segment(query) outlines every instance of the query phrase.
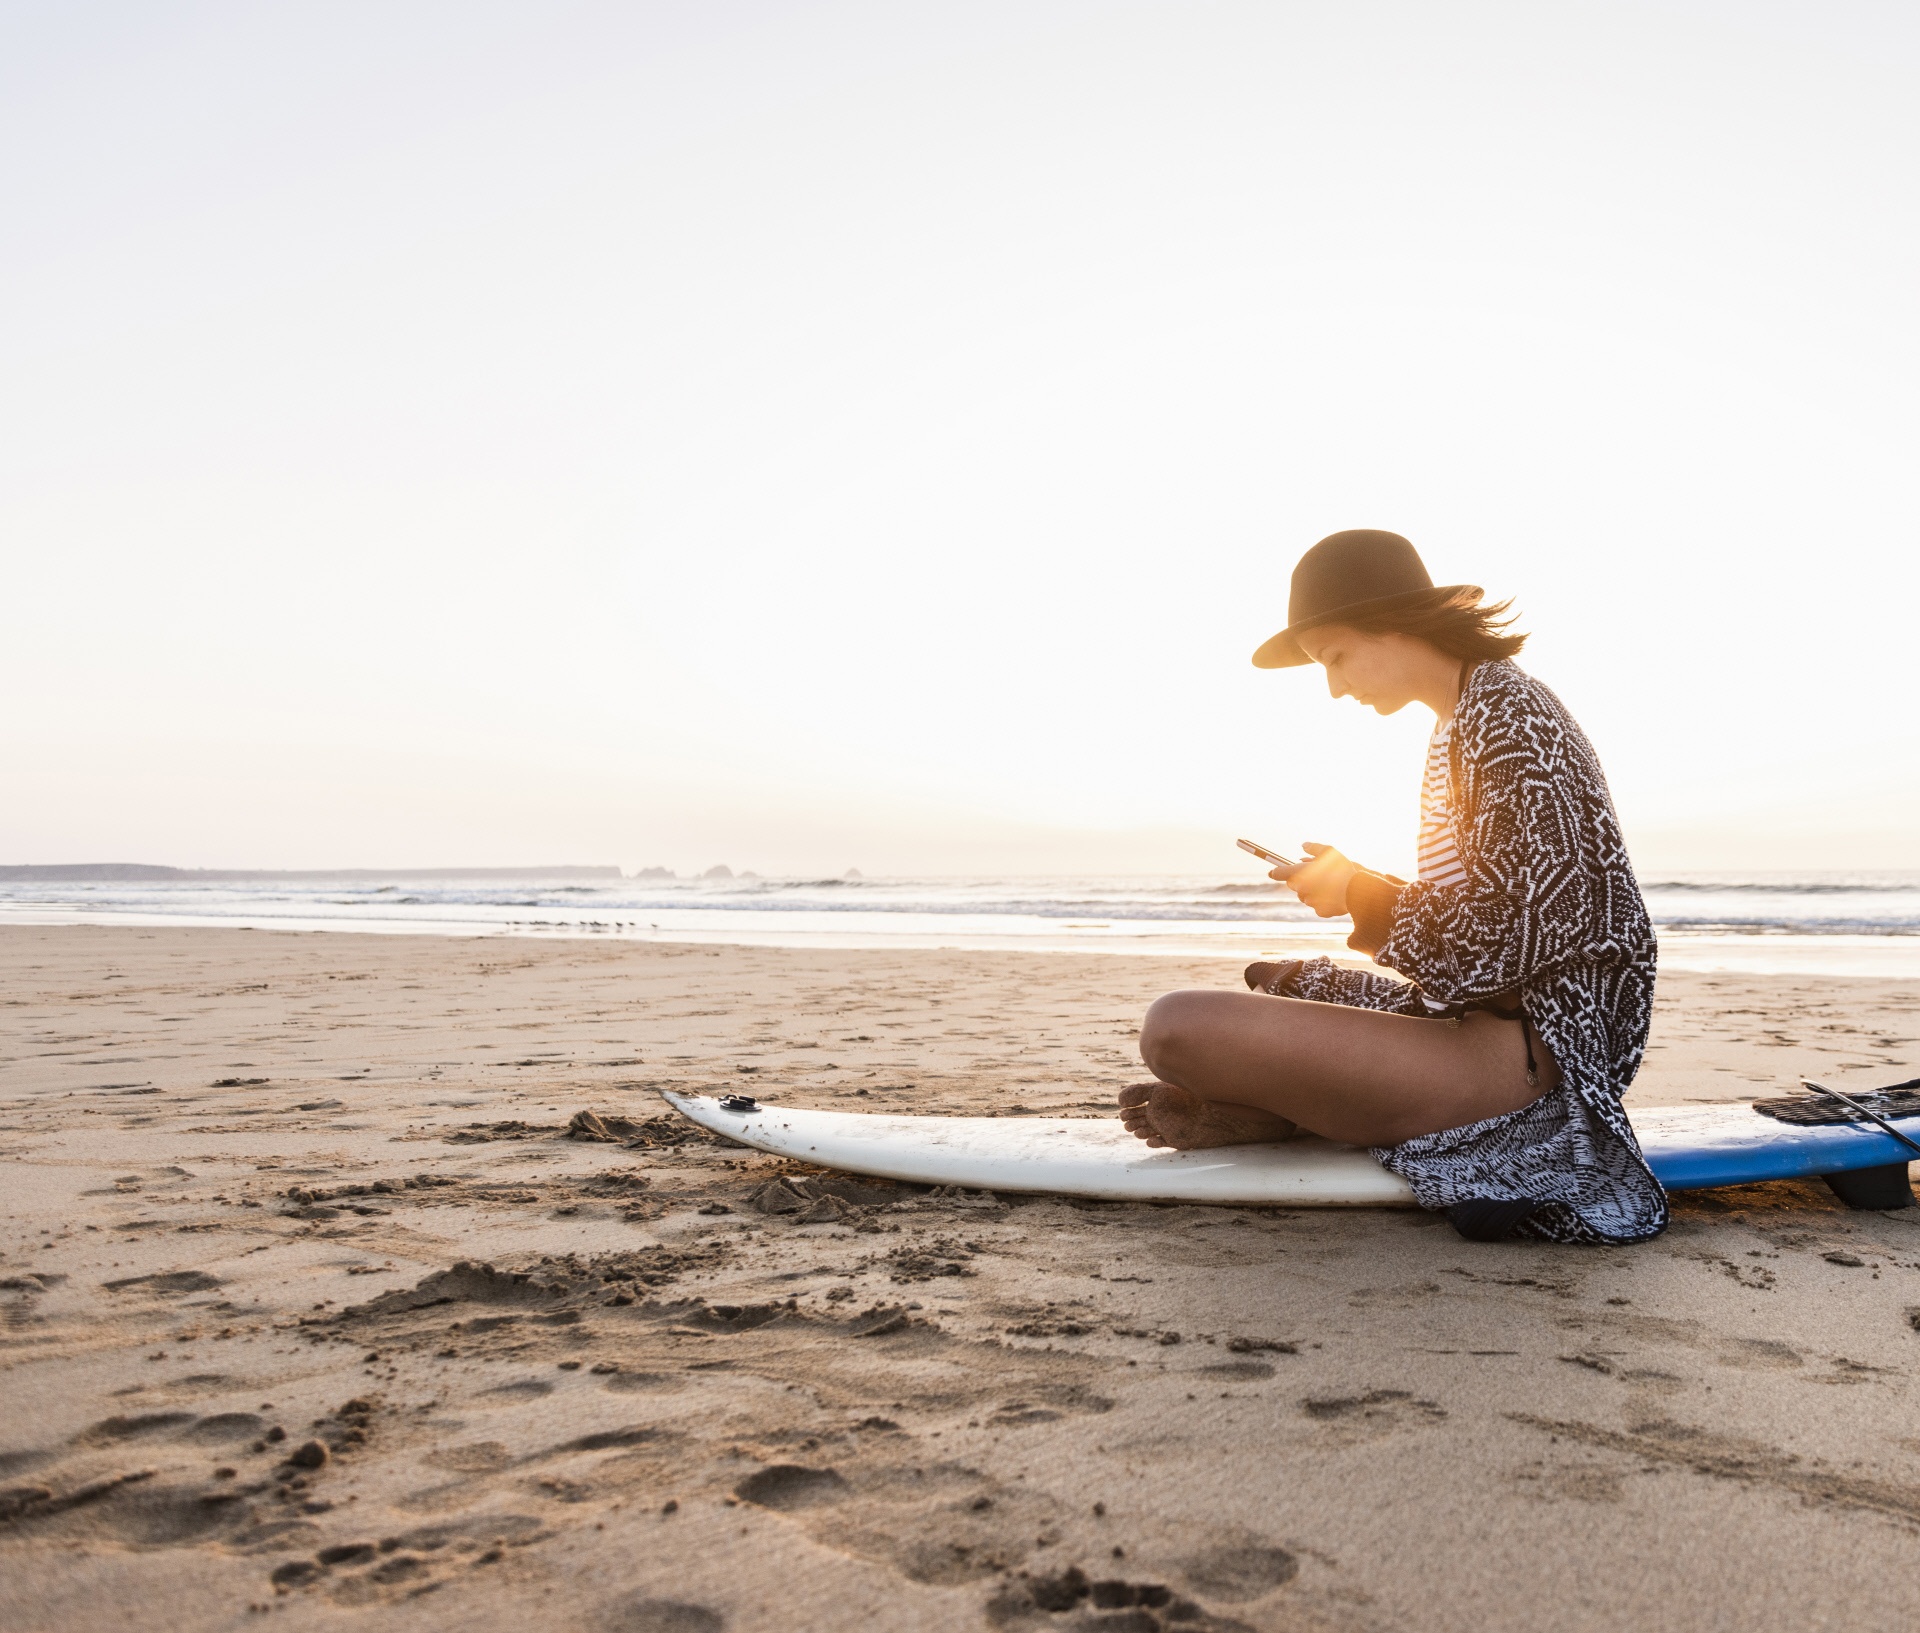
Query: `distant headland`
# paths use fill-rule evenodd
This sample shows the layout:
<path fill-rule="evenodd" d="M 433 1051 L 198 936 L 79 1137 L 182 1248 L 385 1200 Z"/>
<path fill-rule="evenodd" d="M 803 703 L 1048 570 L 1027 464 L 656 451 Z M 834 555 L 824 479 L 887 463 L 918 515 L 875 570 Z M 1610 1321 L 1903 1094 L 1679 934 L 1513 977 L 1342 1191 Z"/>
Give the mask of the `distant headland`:
<path fill-rule="evenodd" d="M 619 866 L 455 867 L 451 868 L 283 870 L 259 869 L 191 869 L 137 863 L 79 863 L 73 864 L 0 866 L 0 883 L 67 882 L 153 882 L 208 883 L 267 880 L 306 881 L 472 879 L 623 879 Z"/>

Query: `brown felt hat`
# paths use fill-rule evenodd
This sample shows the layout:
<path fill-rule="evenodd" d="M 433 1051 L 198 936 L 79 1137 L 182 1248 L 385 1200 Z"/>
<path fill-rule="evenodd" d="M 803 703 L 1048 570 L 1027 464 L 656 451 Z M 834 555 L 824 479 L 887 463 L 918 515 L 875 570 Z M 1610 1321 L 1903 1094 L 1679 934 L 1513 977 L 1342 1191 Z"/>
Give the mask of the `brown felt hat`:
<path fill-rule="evenodd" d="M 1301 631 L 1405 606 L 1434 595 L 1436 587 L 1413 545 L 1403 536 L 1385 531 L 1361 529 L 1338 532 L 1320 540 L 1301 557 L 1292 574 L 1288 626 L 1263 644 L 1253 655 L 1252 664 L 1263 669 L 1299 666 L 1312 661 L 1296 639 Z M 1478 586 L 1444 586 L 1445 591 L 1470 590 L 1476 597 L 1482 593 Z"/>

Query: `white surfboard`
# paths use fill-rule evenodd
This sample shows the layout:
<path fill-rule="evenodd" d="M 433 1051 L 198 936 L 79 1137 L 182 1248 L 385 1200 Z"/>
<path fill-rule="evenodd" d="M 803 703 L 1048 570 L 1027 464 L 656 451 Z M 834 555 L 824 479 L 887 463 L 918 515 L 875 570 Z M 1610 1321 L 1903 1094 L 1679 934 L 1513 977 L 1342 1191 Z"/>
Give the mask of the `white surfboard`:
<path fill-rule="evenodd" d="M 1117 1118 L 959 1117 L 843 1113 L 667 1093 L 668 1101 L 692 1122 L 750 1147 L 837 1170 L 924 1184 L 1122 1200 L 1326 1207 L 1416 1207 L 1407 1183 L 1380 1166 L 1366 1150 L 1307 1136 L 1280 1144 L 1181 1152 L 1152 1150 L 1127 1133 Z M 1632 1115 L 1650 1165 L 1669 1189 L 1680 1190 L 1885 1168 L 1903 1175 L 1910 1152 L 1880 1130 L 1851 1125 L 1799 1126 L 1773 1121 L 1743 1103 L 1650 1109 Z"/>
<path fill-rule="evenodd" d="M 668 1093 L 666 1099 L 689 1120 L 755 1148 L 846 1172 L 921 1183 L 1016 1192 L 1041 1192 L 1103 1199 L 1285 1204 L 1300 1206 L 1415 1207 L 1407 1184 L 1381 1167 L 1365 1150 L 1310 1137 L 1271 1146 L 1243 1146 L 1192 1152 L 1151 1150 L 1124 1130 L 1117 1118 L 939 1117 L 841 1113 L 767 1105 L 750 1112 L 727 1111 L 717 1099 Z"/>

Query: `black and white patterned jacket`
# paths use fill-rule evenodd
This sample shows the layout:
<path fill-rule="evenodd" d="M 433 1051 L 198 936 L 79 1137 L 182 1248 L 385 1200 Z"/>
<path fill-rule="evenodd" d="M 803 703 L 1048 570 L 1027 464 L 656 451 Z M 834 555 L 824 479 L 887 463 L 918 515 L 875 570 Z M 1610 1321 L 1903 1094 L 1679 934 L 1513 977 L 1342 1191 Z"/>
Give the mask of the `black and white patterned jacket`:
<path fill-rule="evenodd" d="M 1640 1065 L 1649 1029 L 1656 964 L 1656 943 L 1600 765 L 1588 739 L 1552 691 L 1508 661 L 1475 667 L 1456 706 L 1449 744 L 1454 835 L 1468 880 L 1463 884 L 1412 883 L 1382 897 L 1377 880 L 1370 905 L 1383 938 L 1374 960 L 1410 978 L 1406 983 L 1313 958 L 1289 984 L 1300 998 L 1419 1015 L 1487 998 L 1519 1003 L 1560 1066 L 1561 1086 L 1518 1111 L 1375 1151 L 1382 1163 L 1408 1180 L 1423 1206 L 1439 1209 L 1470 1198 L 1543 1202 L 1523 1233 L 1557 1241 L 1632 1242 L 1658 1234 L 1669 1218 L 1664 1192 L 1646 1165 L 1620 1100 Z M 1350 893 L 1358 923 L 1369 911 Z"/>

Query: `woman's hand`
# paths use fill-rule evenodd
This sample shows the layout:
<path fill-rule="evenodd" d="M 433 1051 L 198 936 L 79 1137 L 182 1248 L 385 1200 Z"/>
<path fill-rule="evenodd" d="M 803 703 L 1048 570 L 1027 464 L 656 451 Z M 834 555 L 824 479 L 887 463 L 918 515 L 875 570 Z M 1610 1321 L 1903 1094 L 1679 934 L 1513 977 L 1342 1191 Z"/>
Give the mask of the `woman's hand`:
<path fill-rule="evenodd" d="M 1270 877 L 1289 886 L 1300 900 L 1323 919 L 1347 914 L 1347 890 L 1349 882 L 1360 869 L 1334 847 L 1310 841 L 1304 844 L 1309 859 L 1290 868 L 1275 867 L 1270 873 Z"/>

